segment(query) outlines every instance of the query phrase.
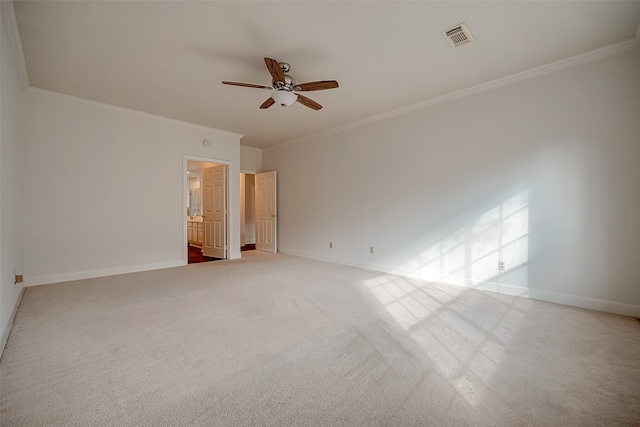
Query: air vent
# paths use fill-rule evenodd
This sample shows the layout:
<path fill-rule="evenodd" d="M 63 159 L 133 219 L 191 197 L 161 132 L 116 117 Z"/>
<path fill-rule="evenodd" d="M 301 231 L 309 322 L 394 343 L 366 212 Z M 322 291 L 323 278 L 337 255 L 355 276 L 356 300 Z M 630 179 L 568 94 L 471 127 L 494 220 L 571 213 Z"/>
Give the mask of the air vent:
<path fill-rule="evenodd" d="M 465 23 L 460 24 L 442 32 L 445 37 L 453 47 L 457 47 L 467 43 L 475 39 L 474 38 L 467 27 Z"/>

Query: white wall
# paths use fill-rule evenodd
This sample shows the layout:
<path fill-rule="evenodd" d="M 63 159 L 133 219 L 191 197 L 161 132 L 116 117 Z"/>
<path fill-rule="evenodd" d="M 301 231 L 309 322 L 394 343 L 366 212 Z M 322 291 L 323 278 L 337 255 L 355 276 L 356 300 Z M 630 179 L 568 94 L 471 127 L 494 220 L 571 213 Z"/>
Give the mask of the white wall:
<path fill-rule="evenodd" d="M 230 189 L 230 258 L 240 258 L 239 197 L 240 150 L 238 135 L 44 91 L 28 89 L 25 97 L 28 126 L 25 136 L 25 155 L 23 172 L 25 196 L 25 250 L 29 255 L 25 261 L 25 282 L 29 285 L 48 283 L 180 265 L 184 264 L 186 233 L 185 211 L 187 186 L 184 155 L 229 163 Z M 203 145 L 205 138 L 211 141 L 211 148 Z"/>
<path fill-rule="evenodd" d="M 640 48 L 422 110 L 263 151 L 264 170 L 278 170 L 279 251 L 459 285 L 475 287 L 585 307 L 638 316 L 640 298 Z M 497 270 L 498 259 L 506 260 L 507 272 Z M 369 254 L 369 246 L 375 246 L 375 254 Z"/>
<path fill-rule="evenodd" d="M 11 326 L 12 317 L 22 291 L 22 286 L 14 284 L 14 273 L 23 274 L 22 217 L 23 201 L 22 182 L 20 178 L 20 167 L 22 156 L 21 144 L 22 134 L 22 103 L 23 95 L 14 60 L 8 41 L 4 21 L 0 18 L 0 36 L 1 42 L 0 55 L 0 97 L 1 101 L 0 110 L 1 126 L 0 139 L 0 354 L 4 345 Z"/>
<path fill-rule="evenodd" d="M 245 146 L 240 146 L 240 167 L 241 171 L 246 172 L 250 172 L 254 173 L 262 171 L 262 150 L 257 148 Z"/>

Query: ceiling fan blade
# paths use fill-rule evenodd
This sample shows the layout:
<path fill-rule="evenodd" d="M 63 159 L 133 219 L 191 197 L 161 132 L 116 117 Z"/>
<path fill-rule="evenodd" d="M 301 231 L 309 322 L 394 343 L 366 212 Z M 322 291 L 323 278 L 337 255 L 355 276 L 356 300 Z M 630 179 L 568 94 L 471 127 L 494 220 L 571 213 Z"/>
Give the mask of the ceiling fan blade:
<path fill-rule="evenodd" d="M 277 60 L 270 58 L 265 57 L 264 60 L 267 67 L 274 81 L 279 82 L 285 84 L 285 78 L 284 73 Z"/>
<path fill-rule="evenodd" d="M 268 99 L 264 101 L 262 105 L 261 104 L 260 109 L 266 109 L 270 107 L 275 104 L 275 100 L 274 102 L 273 98 L 269 97 Z"/>
<path fill-rule="evenodd" d="M 319 110 L 323 108 L 323 106 L 312 100 L 302 95 L 298 94 L 297 97 L 297 102 L 298 102 L 305 106 L 315 110 Z"/>
<path fill-rule="evenodd" d="M 334 80 L 322 80 L 324 81 L 319 81 L 303 83 L 295 86 L 294 90 L 299 91 L 313 91 L 331 89 L 339 87 L 338 82 Z"/>
<path fill-rule="evenodd" d="M 254 88 L 262 89 L 273 90 L 273 88 L 268 86 L 252 84 L 248 83 L 233 82 L 227 81 L 222 81 L 223 84 L 230 85 L 240 86 Z"/>

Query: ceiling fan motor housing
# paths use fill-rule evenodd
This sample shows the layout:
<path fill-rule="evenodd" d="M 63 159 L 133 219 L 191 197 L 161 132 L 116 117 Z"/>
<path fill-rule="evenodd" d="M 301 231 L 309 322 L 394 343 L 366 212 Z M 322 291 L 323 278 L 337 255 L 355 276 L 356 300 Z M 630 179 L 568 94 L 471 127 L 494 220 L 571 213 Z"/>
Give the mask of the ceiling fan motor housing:
<path fill-rule="evenodd" d="M 272 80 L 272 84 L 274 88 L 275 89 L 280 90 L 284 89 L 285 90 L 293 91 L 296 84 L 295 80 L 290 76 L 285 74 L 284 79 L 284 83 L 279 81 Z"/>

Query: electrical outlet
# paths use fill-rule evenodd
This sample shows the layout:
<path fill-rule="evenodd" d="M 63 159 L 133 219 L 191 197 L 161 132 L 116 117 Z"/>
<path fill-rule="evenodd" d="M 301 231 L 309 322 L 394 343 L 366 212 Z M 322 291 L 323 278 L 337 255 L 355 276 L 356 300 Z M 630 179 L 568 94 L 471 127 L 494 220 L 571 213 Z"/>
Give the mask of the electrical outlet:
<path fill-rule="evenodd" d="M 23 275 L 21 275 L 15 274 L 15 281 L 14 283 L 16 284 L 23 283 Z"/>
<path fill-rule="evenodd" d="M 374 246 L 370 246 L 370 254 L 374 254 Z"/>
<path fill-rule="evenodd" d="M 505 261 L 503 260 L 499 260 L 498 263 L 498 270 L 503 271 L 507 270 L 506 269 Z"/>
<path fill-rule="evenodd" d="M 333 243 L 331 242 L 329 242 L 329 248 L 333 248 Z"/>

